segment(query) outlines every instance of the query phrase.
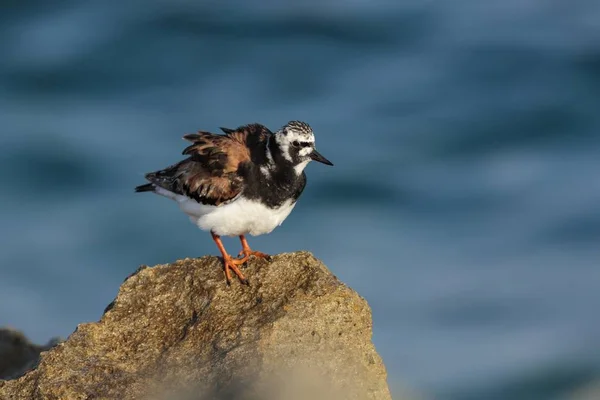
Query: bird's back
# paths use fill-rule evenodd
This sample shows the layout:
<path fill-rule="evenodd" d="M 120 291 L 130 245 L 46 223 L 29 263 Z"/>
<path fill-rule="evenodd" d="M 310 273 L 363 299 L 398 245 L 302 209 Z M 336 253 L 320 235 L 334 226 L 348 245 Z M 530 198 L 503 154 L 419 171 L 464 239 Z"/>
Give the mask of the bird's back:
<path fill-rule="evenodd" d="M 180 195 L 188 197 L 202 204 L 218 206 L 235 198 L 240 194 L 244 186 L 243 172 L 252 169 L 251 165 L 264 162 L 266 145 L 268 138 L 272 134 L 265 126 L 258 124 L 250 124 L 235 129 L 221 128 L 225 134 L 218 134 L 202 131 L 184 136 L 191 144 L 183 150 L 183 154 L 190 157 L 164 169 L 146 174 L 146 178 L 150 183 L 136 187 L 137 192 L 154 191 L 158 188 Z"/>

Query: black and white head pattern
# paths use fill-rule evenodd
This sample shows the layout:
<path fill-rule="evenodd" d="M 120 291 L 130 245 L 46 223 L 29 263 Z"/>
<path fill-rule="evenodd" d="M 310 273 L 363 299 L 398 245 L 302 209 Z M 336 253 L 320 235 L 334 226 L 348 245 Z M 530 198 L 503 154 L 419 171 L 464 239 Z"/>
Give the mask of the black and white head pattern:
<path fill-rule="evenodd" d="M 307 123 L 299 121 L 290 121 L 279 130 L 275 135 L 275 139 L 285 159 L 293 164 L 297 173 L 300 174 L 311 159 L 310 155 L 315 150 L 315 137 L 312 129 Z"/>

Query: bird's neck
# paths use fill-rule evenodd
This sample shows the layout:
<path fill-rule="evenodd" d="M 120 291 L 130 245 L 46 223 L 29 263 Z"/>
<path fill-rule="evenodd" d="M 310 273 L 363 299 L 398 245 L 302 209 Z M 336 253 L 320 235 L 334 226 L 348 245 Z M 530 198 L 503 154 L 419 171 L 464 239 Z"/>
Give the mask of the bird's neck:
<path fill-rule="evenodd" d="M 248 177 L 244 191 L 244 195 L 249 198 L 259 200 L 271 208 L 276 208 L 288 201 L 295 201 L 300 195 L 305 187 L 306 181 L 304 173 L 298 174 L 293 163 L 286 159 L 282 153 L 280 148 L 271 138 L 264 148 L 265 150 L 265 156 L 261 163 L 254 164 L 254 167 L 246 171 Z"/>
<path fill-rule="evenodd" d="M 308 163 L 307 161 L 299 163 L 293 162 L 287 148 L 282 148 L 281 144 L 273 137 L 270 137 L 266 146 L 266 168 L 273 177 L 274 178 L 278 178 L 288 182 L 296 180 L 301 176 L 304 169 Z"/>

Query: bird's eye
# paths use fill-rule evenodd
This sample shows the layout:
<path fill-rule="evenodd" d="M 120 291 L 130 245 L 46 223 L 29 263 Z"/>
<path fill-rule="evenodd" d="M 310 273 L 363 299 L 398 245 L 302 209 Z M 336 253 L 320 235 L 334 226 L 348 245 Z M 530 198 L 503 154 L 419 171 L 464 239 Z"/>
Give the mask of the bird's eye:
<path fill-rule="evenodd" d="M 297 141 L 293 141 L 292 144 L 294 147 L 299 147 L 300 145 L 301 144 Z"/>

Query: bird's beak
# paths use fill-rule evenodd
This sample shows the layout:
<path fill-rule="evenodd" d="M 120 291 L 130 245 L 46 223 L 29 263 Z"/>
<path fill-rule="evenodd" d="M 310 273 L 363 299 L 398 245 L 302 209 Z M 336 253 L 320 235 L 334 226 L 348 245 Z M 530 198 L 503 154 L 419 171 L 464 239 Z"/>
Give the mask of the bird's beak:
<path fill-rule="evenodd" d="M 333 166 L 333 164 L 314 149 L 313 150 L 310 154 L 310 158 L 315 161 L 328 165 Z"/>

